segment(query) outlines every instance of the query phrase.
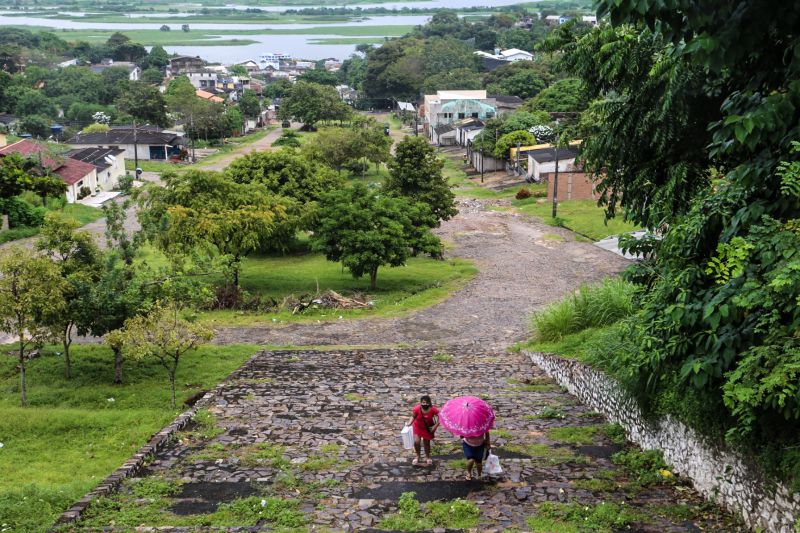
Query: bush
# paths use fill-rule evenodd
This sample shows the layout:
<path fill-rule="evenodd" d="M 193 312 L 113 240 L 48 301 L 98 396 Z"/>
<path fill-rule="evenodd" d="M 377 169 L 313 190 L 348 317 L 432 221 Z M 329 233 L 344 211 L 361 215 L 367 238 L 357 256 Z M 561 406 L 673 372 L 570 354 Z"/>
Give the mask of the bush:
<path fill-rule="evenodd" d="M 536 339 L 542 341 L 560 341 L 564 336 L 590 328 L 610 325 L 632 314 L 633 310 L 633 296 L 635 289 L 634 285 L 619 279 L 607 279 L 599 284 L 582 286 L 577 292 L 563 300 L 552 304 L 532 316 L 532 324 Z"/>
<path fill-rule="evenodd" d="M 45 208 L 33 206 L 19 198 L 12 198 L 6 201 L 6 211 L 9 216 L 9 228 L 18 228 L 22 227 L 37 228 L 43 223 L 44 217 L 47 211 Z"/>
<path fill-rule="evenodd" d="M 521 187 L 517 192 L 515 196 L 516 200 L 521 200 L 529 198 L 533 195 L 529 189 L 525 187 Z"/>
<path fill-rule="evenodd" d="M 120 177 L 117 188 L 122 192 L 126 194 L 130 193 L 132 191 L 134 178 L 127 174 Z"/>
<path fill-rule="evenodd" d="M 91 190 L 88 186 L 84 186 L 82 187 L 81 187 L 78 193 L 77 199 L 80 200 L 90 195 L 91 195 Z"/>
<path fill-rule="evenodd" d="M 365 161 L 361 160 L 355 160 L 347 163 L 344 167 L 350 174 L 361 174 L 365 172 L 369 169 L 369 163 Z"/>

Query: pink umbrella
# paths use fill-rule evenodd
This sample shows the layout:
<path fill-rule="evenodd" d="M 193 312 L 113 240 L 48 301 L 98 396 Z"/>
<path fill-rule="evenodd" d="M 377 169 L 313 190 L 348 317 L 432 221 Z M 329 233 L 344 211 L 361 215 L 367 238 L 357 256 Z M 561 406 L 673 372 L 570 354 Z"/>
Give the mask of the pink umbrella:
<path fill-rule="evenodd" d="M 472 396 L 462 396 L 447 401 L 441 409 L 438 416 L 441 423 L 447 430 L 457 436 L 468 437 L 479 437 L 494 426 L 495 415 L 491 407 L 480 398 Z"/>

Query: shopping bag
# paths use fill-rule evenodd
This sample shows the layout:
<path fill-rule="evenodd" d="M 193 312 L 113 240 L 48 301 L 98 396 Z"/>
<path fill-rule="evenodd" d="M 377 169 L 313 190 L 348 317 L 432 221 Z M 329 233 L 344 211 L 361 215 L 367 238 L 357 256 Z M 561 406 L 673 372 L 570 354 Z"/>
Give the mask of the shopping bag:
<path fill-rule="evenodd" d="M 484 468 L 487 474 L 492 475 L 501 474 L 503 470 L 500 464 L 499 457 L 495 455 L 490 453 L 487 458 L 485 464 Z"/>
<path fill-rule="evenodd" d="M 414 444 L 413 430 L 411 426 L 406 426 L 401 430 L 400 435 L 401 441 L 404 449 L 412 449 Z"/>

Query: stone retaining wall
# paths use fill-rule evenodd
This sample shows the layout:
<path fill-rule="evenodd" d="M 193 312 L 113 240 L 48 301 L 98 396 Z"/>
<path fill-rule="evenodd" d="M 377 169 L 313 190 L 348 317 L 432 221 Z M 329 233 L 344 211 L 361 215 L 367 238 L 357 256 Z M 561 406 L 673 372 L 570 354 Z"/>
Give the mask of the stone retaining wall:
<path fill-rule="evenodd" d="M 150 456 L 154 455 L 171 442 L 173 435 L 184 428 L 191 420 L 198 409 L 204 407 L 230 379 L 235 379 L 261 352 L 257 352 L 244 364 L 231 374 L 215 388 L 206 393 L 192 408 L 180 414 L 168 425 L 159 431 L 127 461 L 71 507 L 59 516 L 54 526 L 76 522 L 94 499 L 109 495 L 115 491 L 126 478 L 136 476 Z"/>
<path fill-rule="evenodd" d="M 800 494 L 791 495 L 784 485 L 775 486 L 766 482 L 762 471 L 747 459 L 724 448 L 707 442 L 693 430 L 668 415 L 656 421 L 646 420 L 635 400 L 614 380 L 599 371 L 579 362 L 537 352 L 526 352 L 534 363 L 585 404 L 623 427 L 629 440 L 646 449 L 660 449 L 666 462 L 678 473 L 690 479 L 697 491 L 743 518 L 748 527 L 783 533 L 796 532 L 795 523 L 800 521 Z"/>

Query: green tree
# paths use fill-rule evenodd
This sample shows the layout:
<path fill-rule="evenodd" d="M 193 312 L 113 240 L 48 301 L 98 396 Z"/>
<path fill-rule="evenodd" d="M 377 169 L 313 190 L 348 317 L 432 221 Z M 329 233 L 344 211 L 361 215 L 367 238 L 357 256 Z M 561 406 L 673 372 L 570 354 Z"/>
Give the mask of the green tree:
<path fill-rule="evenodd" d="M 51 128 L 52 122 L 48 117 L 36 114 L 32 114 L 24 117 L 19 123 L 18 128 L 20 132 L 27 133 L 38 139 L 47 139 L 51 134 Z"/>
<path fill-rule="evenodd" d="M 320 128 L 313 142 L 304 147 L 303 154 L 307 159 L 320 161 L 340 174 L 342 169 L 350 162 L 363 156 L 363 152 L 356 136 L 348 129 L 338 127 Z"/>
<path fill-rule="evenodd" d="M 297 78 L 297 81 L 301 81 L 323 85 L 334 86 L 338 84 L 338 80 L 335 74 L 322 68 L 323 69 L 311 69 L 307 70 Z"/>
<path fill-rule="evenodd" d="M 634 214 L 629 216 L 663 232 L 662 241 L 650 240 L 651 260 L 631 273 L 647 290 L 640 302 L 641 310 L 627 325 L 631 347 L 614 355 L 614 364 L 650 406 L 679 397 L 682 413 L 702 429 L 727 430 L 728 437 L 760 450 L 772 472 L 796 482 L 800 475 L 797 458 L 800 412 L 798 340 L 800 281 L 797 276 L 798 224 L 800 217 L 800 171 L 797 167 L 799 144 L 800 61 L 800 42 L 797 38 L 798 13 L 792 4 L 692 2 L 681 0 L 669 4 L 600 0 L 599 15 L 608 14 L 616 29 L 601 28 L 563 43 L 566 58 L 574 73 L 582 77 L 591 97 L 599 100 L 589 109 L 594 115 L 591 142 L 592 165 L 600 161 L 600 144 L 608 148 L 607 187 L 617 178 L 623 196 L 607 196 Z M 640 181 L 650 165 L 649 182 Z M 764 31 L 748 32 L 749 27 L 761 27 Z"/>
<path fill-rule="evenodd" d="M 463 68 L 445 71 L 426 77 L 421 89 L 426 94 L 433 94 L 440 90 L 453 90 L 457 89 L 461 90 L 480 89 L 484 86 L 480 75 L 472 69 Z"/>
<path fill-rule="evenodd" d="M 403 266 L 419 234 L 419 227 L 415 226 L 409 214 L 412 210 L 412 204 L 406 199 L 382 195 L 369 189 L 359 182 L 353 186 L 336 190 L 324 195 L 320 202 L 319 221 L 311 238 L 314 249 L 322 253 L 331 261 L 341 261 L 342 265 L 350 271 L 356 279 L 368 274 L 370 278 L 370 289 L 377 289 L 377 273 L 380 266 Z"/>
<path fill-rule="evenodd" d="M 437 38 L 430 38 L 425 42 L 422 53 L 424 64 L 425 74 L 429 76 L 456 70 L 461 69 L 476 70 L 478 63 L 477 56 L 475 56 L 474 51 L 470 46 L 457 39 L 449 37 Z"/>
<path fill-rule="evenodd" d="M 36 256 L 29 249 L 15 247 L 0 256 L 0 331 L 14 335 L 18 342 L 18 367 L 20 371 L 20 382 L 21 402 L 23 406 L 28 406 L 26 373 L 27 349 L 33 346 L 39 346 L 50 338 L 51 332 L 41 318 L 58 314 L 64 309 L 61 287 L 63 283 L 57 266 L 47 258 Z"/>
<path fill-rule="evenodd" d="M 149 68 L 162 69 L 169 65 L 169 55 L 163 47 L 159 45 L 157 45 L 152 47 L 152 48 L 143 62 L 142 67 L 146 69 Z"/>
<path fill-rule="evenodd" d="M 488 90 L 493 94 L 510 95 L 519 97 L 523 99 L 528 99 L 535 96 L 545 89 L 546 83 L 544 79 L 535 71 L 531 69 L 524 69 L 504 79 L 499 83 L 495 85 L 489 86 Z"/>
<path fill-rule="evenodd" d="M 280 119 L 294 119 L 312 127 L 319 121 L 345 120 L 352 114 L 352 110 L 340 99 L 338 94 L 333 87 L 300 81 L 295 84 L 286 96 L 282 100 L 278 115 Z"/>
<path fill-rule="evenodd" d="M 581 79 L 571 78 L 567 78 L 556 82 L 540 92 L 533 98 L 525 103 L 524 108 L 529 111 L 564 112 L 578 112 L 584 110 L 587 106 L 587 99 L 583 90 Z"/>
<path fill-rule="evenodd" d="M 241 260 L 253 251 L 269 247 L 278 248 L 293 236 L 297 222 L 293 202 L 289 199 L 271 195 L 263 185 L 256 183 L 238 183 L 219 173 L 194 170 L 179 174 L 164 174 L 165 187 L 150 186 L 139 197 L 139 219 L 148 238 L 170 257 L 179 258 L 199 251 L 223 255 L 231 273 L 233 289 L 238 292 Z"/>
<path fill-rule="evenodd" d="M 259 116 L 261 112 L 261 104 L 258 97 L 254 91 L 250 90 L 245 90 L 237 105 L 238 105 L 239 109 L 244 116 L 248 118 L 254 118 Z"/>
<path fill-rule="evenodd" d="M 152 85 L 160 85 L 164 78 L 164 76 L 158 68 L 150 67 L 143 71 L 140 78 L 142 82 Z"/>
<path fill-rule="evenodd" d="M 226 175 L 235 182 L 241 184 L 261 184 L 272 194 L 290 198 L 304 204 L 318 200 L 322 194 L 341 186 L 343 182 L 334 172 L 301 155 L 289 150 L 254 152 L 234 160 L 226 170 Z"/>
<path fill-rule="evenodd" d="M 440 220 L 448 220 L 458 212 L 455 206 L 455 196 L 442 173 L 443 163 L 439 158 L 434 147 L 430 146 L 424 137 L 406 137 L 396 145 L 395 158 L 389 164 L 390 174 L 384 185 L 385 190 L 392 195 L 408 197 L 414 202 L 420 202 L 426 204 L 435 218 L 437 226 Z"/>
<path fill-rule="evenodd" d="M 138 120 L 160 126 L 166 126 L 168 122 L 166 114 L 166 103 L 163 96 L 157 88 L 142 82 L 131 82 L 128 88 L 116 99 L 115 103 L 121 111 L 130 115 Z"/>
<path fill-rule="evenodd" d="M 83 231 L 76 231 L 80 225 L 72 219 L 62 219 L 58 214 L 50 213 L 45 218 L 36 247 L 56 264 L 63 280 L 61 299 L 65 303 L 60 312 L 48 315 L 43 322 L 52 329 L 53 337 L 61 340 L 64 350 L 65 378 L 71 379 L 70 347 L 72 343 L 72 334 L 75 327 L 83 328 L 81 321 L 85 316 L 83 309 L 93 285 L 98 281 L 102 265 L 101 254 L 90 233 Z"/>
<path fill-rule="evenodd" d="M 19 95 L 16 102 L 15 113 L 23 118 L 31 115 L 42 115 L 48 117 L 53 117 L 57 115 L 54 103 L 41 91 L 32 89 L 26 89 L 23 93 Z"/>
<path fill-rule="evenodd" d="M 130 42 L 130 38 L 126 35 L 120 32 L 115 32 L 108 38 L 106 42 L 106 46 L 113 48 L 117 47 L 123 44 Z"/>
<path fill-rule="evenodd" d="M 536 140 L 534 136 L 527 131 L 521 130 L 517 130 L 503 135 L 496 141 L 493 155 L 498 158 L 505 159 L 509 159 L 510 149 L 518 145 L 523 146 L 528 146 L 536 144 Z"/>
<path fill-rule="evenodd" d="M 176 375 L 180 360 L 187 352 L 194 350 L 201 344 L 214 338 L 213 332 L 203 324 L 189 322 L 180 317 L 178 308 L 174 306 L 157 305 L 148 314 L 136 316 L 126 321 L 120 340 L 112 335 L 112 342 L 122 345 L 125 352 L 135 360 L 154 358 L 166 369 L 170 380 L 172 409 L 176 408 Z"/>
<path fill-rule="evenodd" d="M 288 94 L 293 86 L 292 82 L 283 78 L 268 84 L 263 88 L 262 93 L 265 96 L 273 99 L 278 98 L 282 98 Z"/>
<path fill-rule="evenodd" d="M 247 68 L 243 65 L 233 65 L 228 68 L 228 72 L 233 75 L 240 76 L 248 76 Z"/>

